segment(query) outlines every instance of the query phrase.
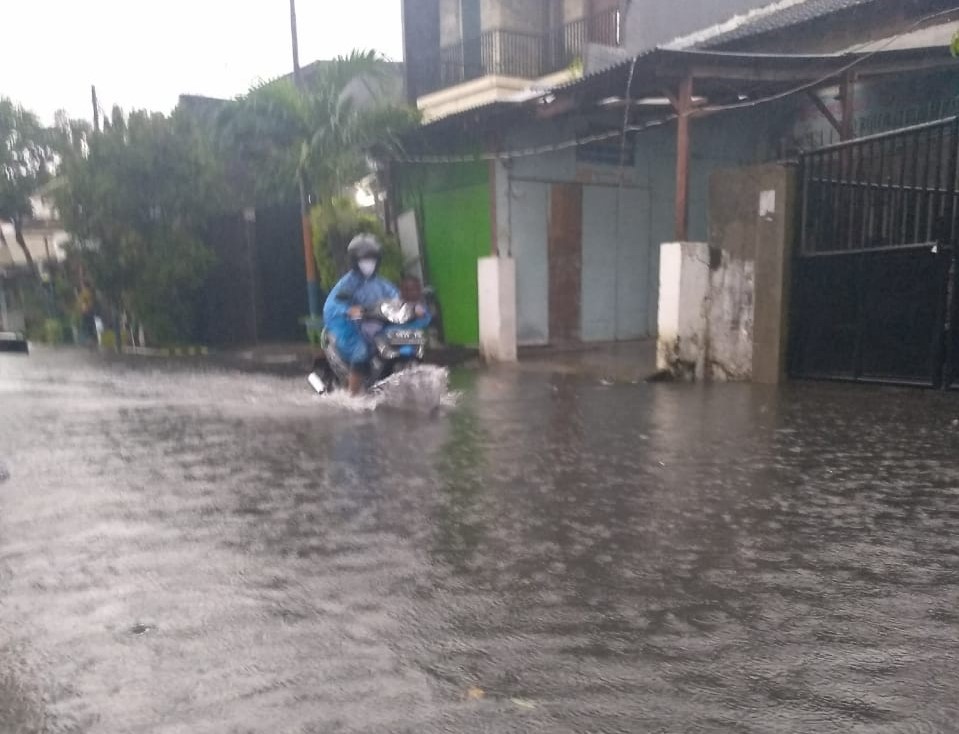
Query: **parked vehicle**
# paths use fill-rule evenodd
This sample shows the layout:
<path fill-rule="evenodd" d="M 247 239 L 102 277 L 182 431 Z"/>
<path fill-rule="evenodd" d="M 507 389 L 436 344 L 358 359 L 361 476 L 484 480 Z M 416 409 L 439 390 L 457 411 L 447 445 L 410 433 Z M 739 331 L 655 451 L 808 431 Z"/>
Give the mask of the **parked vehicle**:
<path fill-rule="evenodd" d="M 19 332 L 5 331 L 0 331 L 0 352 L 29 353 L 29 348 L 26 336 Z"/>

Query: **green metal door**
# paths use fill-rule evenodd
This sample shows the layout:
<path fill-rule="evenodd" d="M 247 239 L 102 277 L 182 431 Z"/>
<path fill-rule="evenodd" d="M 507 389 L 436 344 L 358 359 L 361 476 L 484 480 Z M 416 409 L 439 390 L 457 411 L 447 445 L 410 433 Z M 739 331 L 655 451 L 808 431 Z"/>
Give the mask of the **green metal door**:
<path fill-rule="evenodd" d="M 479 341 L 479 326 L 477 264 L 479 258 L 489 256 L 491 252 L 491 226 L 488 182 L 484 182 L 441 191 L 434 191 L 423 196 L 423 223 L 426 259 L 430 284 L 434 287 L 442 310 L 445 341 L 453 345 L 476 345 Z"/>

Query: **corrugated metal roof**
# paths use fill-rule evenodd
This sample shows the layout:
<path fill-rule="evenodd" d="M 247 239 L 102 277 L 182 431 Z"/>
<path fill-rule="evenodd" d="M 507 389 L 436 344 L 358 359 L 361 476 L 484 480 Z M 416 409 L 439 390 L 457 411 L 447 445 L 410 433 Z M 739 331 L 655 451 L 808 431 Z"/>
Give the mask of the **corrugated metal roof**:
<path fill-rule="evenodd" d="M 705 29 L 677 40 L 667 45 L 672 48 L 695 46 L 706 48 L 713 47 L 810 22 L 826 16 L 859 6 L 870 4 L 878 0 L 801 0 L 795 3 L 788 0 L 780 0 L 763 7 L 735 17 L 710 29 Z M 690 40 L 688 44 L 682 43 L 686 39 Z"/>
<path fill-rule="evenodd" d="M 433 130 L 459 123 L 466 119 L 486 117 L 504 111 L 517 108 L 530 99 L 529 98 L 518 101 L 496 100 L 480 104 L 450 113 L 425 122 L 416 129 L 421 130 Z"/>

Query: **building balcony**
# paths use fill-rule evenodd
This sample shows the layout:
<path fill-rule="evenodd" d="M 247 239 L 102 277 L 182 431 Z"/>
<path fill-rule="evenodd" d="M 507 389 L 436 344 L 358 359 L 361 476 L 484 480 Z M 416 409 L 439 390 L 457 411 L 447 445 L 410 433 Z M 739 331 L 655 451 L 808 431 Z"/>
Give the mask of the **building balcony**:
<path fill-rule="evenodd" d="M 455 87 L 466 84 L 468 89 L 487 89 L 502 86 L 512 92 L 522 80 L 535 80 L 569 70 L 582 62 L 588 43 L 619 46 L 622 40 L 621 15 L 618 8 L 588 17 L 581 18 L 544 33 L 535 33 L 506 29 L 489 29 L 476 38 L 466 39 L 439 49 L 430 79 L 422 79 L 419 87 L 421 94 L 420 107 L 430 116 L 431 98 L 447 100 Z M 489 78 L 486 83 L 476 81 Z"/>

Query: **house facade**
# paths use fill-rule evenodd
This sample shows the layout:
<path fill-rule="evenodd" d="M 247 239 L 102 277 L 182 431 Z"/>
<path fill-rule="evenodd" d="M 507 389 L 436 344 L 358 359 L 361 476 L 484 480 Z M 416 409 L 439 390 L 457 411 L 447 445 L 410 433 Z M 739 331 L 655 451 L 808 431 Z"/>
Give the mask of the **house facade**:
<path fill-rule="evenodd" d="M 450 336 L 454 343 L 479 343 L 482 283 L 476 283 L 476 259 L 491 256 L 514 261 L 516 311 L 503 336 L 521 346 L 654 338 L 660 331 L 661 244 L 675 240 L 707 242 L 716 239 L 709 210 L 720 205 L 710 183 L 720 171 L 795 159 L 801 150 L 936 117 L 951 110 L 959 95 L 947 48 L 955 19 L 945 14 L 920 24 L 916 21 L 950 7 L 936 0 L 782 0 L 771 3 L 741 3 L 726 19 L 710 17 L 711 25 L 690 32 L 688 24 L 655 32 L 665 48 L 650 50 L 545 92 L 495 100 L 431 120 L 406 142 L 404 156 L 394 164 L 402 205 L 417 212 L 422 230 L 427 271 L 455 325 Z M 622 6 L 620 45 L 628 49 L 637 36 L 629 30 L 643 3 Z"/>
<path fill-rule="evenodd" d="M 402 206 L 419 211 L 425 258 L 442 301 L 447 340 L 460 344 L 479 343 L 479 289 L 471 263 L 493 251 L 516 254 L 519 345 L 646 338 L 655 335 L 658 242 L 671 231 L 671 193 L 653 184 L 672 171 L 668 135 L 662 137 L 650 146 L 638 146 L 631 135 L 625 150 L 629 171 L 620 170 L 621 142 L 615 139 L 528 156 L 493 165 L 484 160 L 396 167 Z M 743 0 L 719 0 L 693 12 L 671 13 L 656 0 L 625 2 L 609 0 L 405 0 L 403 9 L 408 93 L 424 114 L 426 135 L 435 136 L 423 147 L 444 146 L 460 155 L 538 145 L 615 130 L 622 121 L 622 105 L 543 117 L 530 124 L 505 124 L 481 133 L 490 139 L 480 141 L 471 127 L 474 110 L 488 123 L 488 115 L 541 97 L 551 89 L 574 83 L 585 72 L 626 59 L 627 49 L 660 39 L 670 39 L 694 26 L 697 17 L 711 21 L 753 4 Z M 729 165 L 752 157 L 750 149 L 731 154 L 729 143 L 704 140 L 696 155 Z M 696 193 L 705 191 L 706 179 L 697 179 Z M 567 214 L 573 218 L 561 226 L 557 217 Z M 697 227 L 704 233 L 705 217 L 698 218 Z M 564 236 L 567 225 L 576 235 Z"/>

